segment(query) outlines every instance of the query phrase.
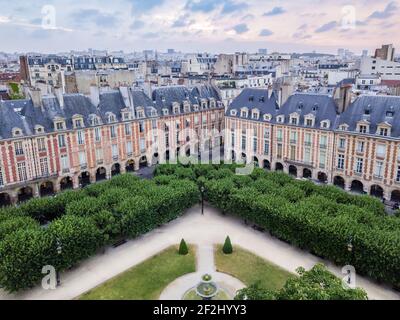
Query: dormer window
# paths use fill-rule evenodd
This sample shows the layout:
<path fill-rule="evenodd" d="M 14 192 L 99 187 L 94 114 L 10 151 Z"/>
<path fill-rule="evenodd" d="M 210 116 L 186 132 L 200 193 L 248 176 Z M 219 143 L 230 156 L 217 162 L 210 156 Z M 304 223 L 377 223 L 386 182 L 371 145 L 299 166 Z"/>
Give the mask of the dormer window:
<path fill-rule="evenodd" d="M 330 126 L 330 122 L 326 120 L 324 121 L 322 121 L 321 124 L 321 128 L 326 129 L 328 129 Z"/>
<path fill-rule="evenodd" d="M 193 105 L 194 112 L 195 110 L 196 112 L 199 111 L 199 106 L 197 105 Z"/>
<path fill-rule="evenodd" d="M 179 114 L 180 110 L 180 106 L 178 105 L 174 105 L 173 108 L 173 113 L 175 114 Z"/>
<path fill-rule="evenodd" d="M 131 119 L 131 115 L 130 112 L 123 112 L 122 116 L 124 121 L 127 121 Z"/>
<path fill-rule="evenodd" d="M 137 117 L 139 118 L 143 118 L 145 117 L 145 113 L 143 109 L 144 108 L 139 108 L 141 109 L 137 109 Z"/>
<path fill-rule="evenodd" d="M 315 113 L 318 109 L 318 104 L 314 104 L 313 108 L 312 109 Z"/>
<path fill-rule="evenodd" d="M 253 110 L 252 115 L 252 119 L 257 120 L 259 119 L 259 111 L 257 110 Z"/>
<path fill-rule="evenodd" d="M 267 122 L 271 121 L 271 117 L 272 118 L 270 114 L 265 114 L 263 118 L 264 118 L 264 121 L 269 121 Z"/>
<path fill-rule="evenodd" d="M 166 116 L 169 114 L 169 110 L 165 108 L 163 110 L 162 108 L 163 115 Z"/>
<path fill-rule="evenodd" d="M 157 110 L 154 108 L 149 108 L 149 113 L 151 117 L 156 117 L 157 115 Z"/>
<path fill-rule="evenodd" d="M 82 128 L 83 126 L 83 120 L 81 119 L 75 119 L 74 122 L 74 127 L 77 128 Z"/>
<path fill-rule="evenodd" d="M 344 125 L 340 125 L 339 129 L 342 131 L 347 131 L 348 129 L 348 125 L 346 124 L 342 124 Z"/>
<path fill-rule="evenodd" d="M 190 104 L 186 102 L 184 104 L 184 112 L 186 113 L 190 112 Z"/>
<path fill-rule="evenodd" d="M 290 124 L 293 125 L 298 125 L 299 121 L 299 115 L 296 113 L 292 114 L 290 116 Z"/>
<path fill-rule="evenodd" d="M 55 123 L 55 127 L 57 131 L 65 130 L 65 122 L 63 121 L 58 121 L 56 122 Z"/>
<path fill-rule="evenodd" d="M 110 113 L 107 114 L 107 119 L 108 123 L 111 123 L 116 122 L 116 118 L 114 114 Z"/>
<path fill-rule="evenodd" d="M 249 99 L 250 102 L 253 102 L 254 100 L 254 96 L 250 96 Z"/>
<path fill-rule="evenodd" d="M 14 128 L 12 131 L 13 137 L 17 137 L 22 136 L 22 130 L 19 128 Z"/>
<path fill-rule="evenodd" d="M 44 128 L 41 126 L 35 126 L 35 132 L 36 134 L 40 134 L 44 133 Z"/>
<path fill-rule="evenodd" d="M 358 126 L 358 130 L 356 130 L 360 133 L 361 133 L 365 134 L 368 133 L 369 129 L 368 125 L 364 124 L 359 124 Z"/>
<path fill-rule="evenodd" d="M 236 116 L 237 114 L 237 110 L 233 109 L 230 111 L 230 115 L 232 116 Z"/>
<path fill-rule="evenodd" d="M 280 115 L 282 116 L 278 116 L 277 118 L 277 122 L 279 123 L 283 123 L 284 121 L 284 116 Z"/>
<path fill-rule="evenodd" d="M 264 103 L 265 101 L 265 97 L 263 96 L 259 98 L 259 102 Z"/>
<path fill-rule="evenodd" d="M 393 118 L 394 116 L 394 112 L 390 110 L 391 111 L 387 111 L 386 113 L 386 117 L 388 117 Z"/>
<path fill-rule="evenodd" d="M 378 125 L 377 133 L 378 135 L 383 136 L 385 137 L 390 136 L 391 132 L 390 127 L 384 125 L 380 125 L 379 127 Z"/>
<path fill-rule="evenodd" d="M 92 115 L 91 117 L 90 115 L 90 119 L 89 121 L 91 126 L 95 126 L 99 125 L 99 119 L 96 115 Z"/>
<path fill-rule="evenodd" d="M 202 101 L 201 103 L 201 107 L 202 109 L 206 109 L 207 107 L 207 102 L 206 101 Z"/>
<path fill-rule="evenodd" d="M 246 118 L 248 117 L 248 109 L 247 108 L 243 108 L 242 110 L 241 108 L 241 117 Z"/>
<path fill-rule="evenodd" d="M 211 100 L 210 103 L 210 108 L 215 108 L 216 104 L 214 100 Z"/>

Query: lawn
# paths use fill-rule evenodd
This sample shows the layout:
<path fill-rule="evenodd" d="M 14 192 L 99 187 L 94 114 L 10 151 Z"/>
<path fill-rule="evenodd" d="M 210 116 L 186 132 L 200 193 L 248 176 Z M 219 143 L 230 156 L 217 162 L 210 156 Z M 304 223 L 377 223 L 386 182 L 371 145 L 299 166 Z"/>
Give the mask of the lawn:
<path fill-rule="evenodd" d="M 233 247 L 234 252 L 230 255 L 225 255 L 222 251 L 222 246 L 217 246 L 215 250 L 215 261 L 218 271 L 231 275 L 242 281 L 246 285 L 248 286 L 258 282 L 262 288 L 273 290 L 281 289 L 289 277 L 293 277 L 294 274 L 284 270 L 278 266 L 259 257 L 248 251 L 236 246 Z"/>
<path fill-rule="evenodd" d="M 165 287 L 177 278 L 186 274 L 194 272 L 196 268 L 195 257 L 195 250 L 193 246 L 189 247 L 189 254 L 181 257 L 178 253 L 178 247 L 173 246 L 125 272 L 80 296 L 79 299 L 84 300 L 157 300 Z"/>

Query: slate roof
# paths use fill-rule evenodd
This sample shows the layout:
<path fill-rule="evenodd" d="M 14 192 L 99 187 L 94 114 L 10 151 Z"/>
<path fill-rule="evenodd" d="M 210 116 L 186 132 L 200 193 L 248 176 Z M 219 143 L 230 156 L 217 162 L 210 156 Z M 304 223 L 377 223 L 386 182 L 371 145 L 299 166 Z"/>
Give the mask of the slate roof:
<path fill-rule="evenodd" d="M 181 112 L 183 112 L 183 103 L 186 101 L 193 105 L 201 105 L 201 100 L 204 99 L 209 100 L 212 98 L 216 100 L 216 101 L 220 101 L 221 99 L 217 89 L 212 86 L 208 85 L 199 85 L 194 87 L 190 89 L 185 86 L 176 86 L 172 86 L 156 88 L 152 94 L 152 98 L 155 106 L 161 115 L 162 109 L 167 108 L 171 112 L 174 103 L 179 103 L 181 108 Z"/>
<path fill-rule="evenodd" d="M 364 120 L 368 121 L 370 124 L 370 134 L 376 134 L 378 125 L 385 122 L 392 126 L 391 132 L 391 136 L 396 138 L 400 137 L 400 97 L 394 96 L 374 96 L 362 95 L 347 108 L 347 110 L 340 115 L 337 127 L 338 129 L 340 125 L 346 124 L 349 126 L 348 131 L 356 131 L 358 122 Z M 393 117 L 387 116 L 393 113 Z"/>
<path fill-rule="evenodd" d="M 220 99 L 217 89 L 211 86 L 197 86 L 191 89 L 182 86 L 159 88 L 153 92 L 154 101 L 147 96 L 143 91 L 132 88 L 127 89 L 129 97 L 126 103 L 120 90 L 111 90 L 100 93 L 100 101 L 98 106 L 94 105 L 89 97 L 81 94 L 67 94 L 63 96 L 64 104 L 61 108 L 60 101 L 53 95 L 42 96 L 42 104 L 40 107 L 34 106 L 31 99 L 0 101 L 0 139 L 8 139 L 13 137 L 12 132 L 13 128 L 18 128 L 22 130 L 23 136 L 35 135 L 35 128 L 38 124 L 44 128 L 45 133 L 54 132 L 54 121 L 56 117 L 65 118 L 67 131 L 73 129 L 73 117 L 76 115 L 82 115 L 86 128 L 90 126 L 89 120 L 91 115 L 97 115 L 102 121 L 102 123 L 108 123 L 107 114 L 112 113 L 116 116 L 117 122 L 122 120 L 122 110 L 128 108 L 134 113 L 138 107 L 144 107 L 146 117 L 163 116 L 159 109 L 165 106 L 172 107 L 173 102 L 178 102 L 183 106 L 184 100 L 188 99 L 193 104 L 200 104 L 201 99 L 206 99 L 215 98 L 218 102 Z M 149 114 L 153 107 L 157 110 L 157 115 Z"/>
<path fill-rule="evenodd" d="M 237 110 L 237 117 L 244 118 L 240 116 L 240 109 L 244 107 L 248 108 L 248 119 L 251 119 L 251 114 L 253 109 L 258 109 L 260 113 L 260 117 L 259 120 L 262 121 L 265 114 L 269 114 L 273 116 L 276 114 L 278 106 L 277 96 L 274 91 L 269 98 L 268 90 L 264 89 L 246 88 L 234 99 L 228 108 L 226 112 L 226 116 L 231 116 L 231 110 Z"/>
<path fill-rule="evenodd" d="M 305 126 L 305 116 L 312 115 L 315 117 L 314 128 L 321 128 L 321 121 L 328 120 L 330 121 L 330 129 L 334 126 L 338 117 L 336 104 L 331 96 L 319 94 L 309 94 L 297 93 L 289 97 L 289 98 L 281 108 L 277 111 L 276 116 L 283 115 L 285 119 L 284 123 L 289 124 L 291 114 L 296 113 L 300 116 L 298 126 Z"/>

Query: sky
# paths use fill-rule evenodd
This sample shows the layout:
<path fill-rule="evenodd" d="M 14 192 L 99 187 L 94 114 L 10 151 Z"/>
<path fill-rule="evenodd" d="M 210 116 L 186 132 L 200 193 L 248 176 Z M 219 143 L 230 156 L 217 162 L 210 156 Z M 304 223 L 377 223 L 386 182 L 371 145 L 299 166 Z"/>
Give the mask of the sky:
<path fill-rule="evenodd" d="M 213 53 L 242 51 L 251 52 L 263 47 L 269 51 L 290 52 L 315 52 L 336 53 L 338 48 L 347 48 L 359 54 L 364 48 L 371 52 L 383 44 L 393 43 L 400 50 L 399 26 L 400 22 L 400 0 L 390 1 L 363 0 L 353 1 L 329 0 L 143 0 L 12 0 L 0 0 L 0 52 L 43 52 L 52 53 L 73 50 L 84 50 L 91 48 L 102 50 L 122 50 L 126 52 L 141 51 L 145 49 L 155 49 L 161 51 L 171 48 L 185 52 L 209 52 Z"/>

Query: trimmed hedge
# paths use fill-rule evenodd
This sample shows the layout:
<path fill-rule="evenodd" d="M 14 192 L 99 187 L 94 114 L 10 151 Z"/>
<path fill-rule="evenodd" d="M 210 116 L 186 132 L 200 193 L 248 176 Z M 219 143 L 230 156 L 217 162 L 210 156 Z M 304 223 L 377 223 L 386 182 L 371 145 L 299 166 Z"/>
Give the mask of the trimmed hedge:
<path fill-rule="evenodd" d="M 12 207 L 0 210 L 0 286 L 11 292 L 17 291 L 35 286 L 44 276 L 41 272 L 44 265 L 51 265 L 60 271 L 74 266 L 80 261 L 91 256 L 104 245 L 123 237 L 134 238 L 176 218 L 199 201 L 199 189 L 194 181 L 170 178 L 161 184 L 152 181 L 140 180 L 134 176 L 126 174 L 115 177 L 107 182 L 91 185 L 81 190 L 64 192 L 54 197 L 43 198 L 30 200 L 19 207 Z M 185 170 L 181 170 L 181 177 L 186 176 Z M 57 247 L 61 247 L 61 253 L 58 253 Z"/>
<path fill-rule="evenodd" d="M 206 195 L 209 202 L 224 212 L 229 212 L 254 223 L 267 230 L 276 237 L 341 265 L 346 264 L 354 265 L 358 273 L 363 274 L 375 279 L 400 286 L 400 219 L 386 215 L 384 207 L 380 200 L 369 196 L 362 196 L 352 195 L 334 186 L 318 186 L 308 181 L 298 181 L 283 173 L 275 172 L 266 172 L 261 169 L 255 169 L 250 176 L 227 175 L 227 169 L 234 172 L 235 166 L 223 165 L 219 167 L 198 165 L 191 168 L 197 179 L 205 179 Z M 172 177 L 176 177 L 172 167 L 165 168 L 161 167 L 158 172 L 169 173 Z M 353 253 L 348 252 L 348 244 L 351 239 L 353 247 Z"/>

